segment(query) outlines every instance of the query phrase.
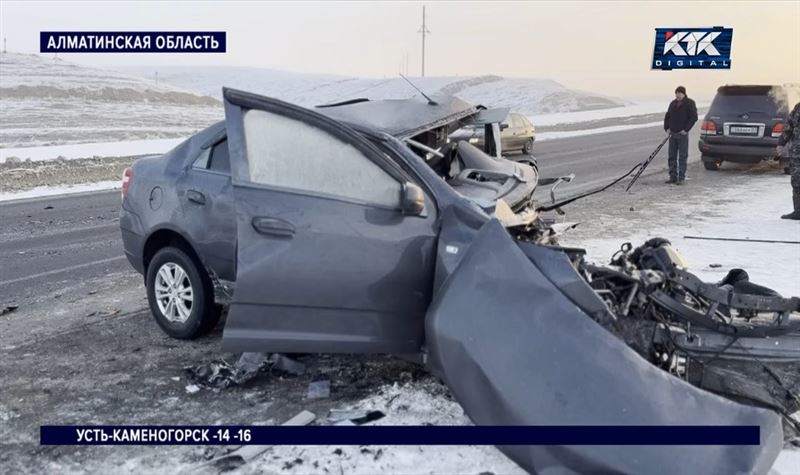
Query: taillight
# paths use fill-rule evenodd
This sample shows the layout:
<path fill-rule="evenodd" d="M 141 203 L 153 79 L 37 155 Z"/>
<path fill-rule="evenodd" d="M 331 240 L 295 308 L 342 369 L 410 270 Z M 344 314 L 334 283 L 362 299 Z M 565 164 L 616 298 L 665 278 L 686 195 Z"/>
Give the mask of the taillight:
<path fill-rule="evenodd" d="M 777 138 L 781 136 L 784 130 L 784 125 L 782 122 L 778 122 L 773 126 L 772 130 L 772 134 L 771 134 L 773 138 Z"/>
<path fill-rule="evenodd" d="M 716 126 L 714 122 L 709 120 L 704 120 L 701 126 L 701 135 L 716 135 Z"/>
<path fill-rule="evenodd" d="M 122 179 L 121 190 L 122 200 L 126 197 L 129 187 L 133 179 L 133 170 L 130 166 L 124 169 Z"/>

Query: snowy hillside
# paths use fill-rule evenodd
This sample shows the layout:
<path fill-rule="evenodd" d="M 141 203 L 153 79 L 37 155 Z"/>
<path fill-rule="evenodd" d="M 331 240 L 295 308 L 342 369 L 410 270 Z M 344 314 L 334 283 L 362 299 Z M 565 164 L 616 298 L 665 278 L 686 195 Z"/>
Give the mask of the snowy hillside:
<path fill-rule="evenodd" d="M 170 85 L 157 85 L 152 81 L 115 72 L 87 67 L 49 56 L 1 53 L 0 61 L 0 148 L 23 147 L 57 144 L 180 137 L 188 135 L 222 117 L 223 111 L 218 100 L 182 90 Z"/>
<path fill-rule="evenodd" d="M 348 77 L 320 74 L 304 74 L 254 68 L 190 67 L 132 67 L 120 72 L 88 67 L 50 56 L 2 53 L 0 59 L 0 148 L 20 156 L 16 151 L 41 146 L 167 139 L 185 137 L 223 117 L 220 99 L 223 85 L 268 95 L 306 106 L 312 106 L 361 97 L 374 99 L 411 97 L 419 93 L 400 77 L 377 79 Z M 432 77 L 411 79 L 425 92 L 431 94 L 455 94 L 469 101 L 490 106 L 505 106 L 534 117 L 544 114 L 610 110 L 625 105 L 625 101 L 569 89 L 550 79 L 515 79 L 496 76 L 470 77 Z"/>
<path fill-rule="evenodd" d="M 305 106 L 312 106 L 360 97 L 373 99 L 402 98 L 414 96 L 418 93 L 400 77 L 370 79 L 318 74 L 305 74 L 255 68 L 187 67 L 173 66 L 153 68 L 143 67 L 129 67 L 125 71 L 145 77 L 153 77 L 156 71 L 161 81 L 206 95 L 221 98 L 221 87 L 227 86 L 267 95 Z M 473 77 L 431 77 L 410 79 L 428 95 L 443 94 L 454 94 L 466 100 L 490 106 L 505 106 L 528 115 L 601 109 L 620 106 L 626 104 L 622 100 L 569 89 L 555 81 L 547 79 L 520 79 L 495 76 L 477 76 Z"/>

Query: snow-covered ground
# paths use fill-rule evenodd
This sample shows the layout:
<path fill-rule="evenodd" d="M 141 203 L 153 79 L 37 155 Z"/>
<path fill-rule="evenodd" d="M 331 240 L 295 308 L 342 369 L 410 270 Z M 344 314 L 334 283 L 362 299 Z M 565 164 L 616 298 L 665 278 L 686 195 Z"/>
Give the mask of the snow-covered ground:
<path fill-rule="evenodd" d="M 653 218 L 633 221 L 623 214 L 615 220 L 603 220 L 615 237 L 593 239 L 581 237 L 575 242 L 568 232 L 565 237 L 566 244 L 579 245 L 587 249 L 589 258 L 598 262 L 608 262 L 622 242 L 629 241 L 636 246 L 655 236 L 668 238 L 677 250 L 688 260 L 690 270 L 706 281 L 720 281 L 731 268 L 745 268 L 753 282 L 770 287 L 787 296 L 800 296 L 800 244 L 765 243 L 688 239 L 683 236 L 785 241 L 800 241 L 800 222 L 778 219 L 780 215 L 787 213 L 791 205 L 789 177 L 784 175 L 747 176 L 747 182 L 733 187 L 716 189 L 713 196 L 700 197 L 692 196 L 686 200 L 677 195 L 672 202 L 648 203 Z M 680 207 L 682 215 L 690 215 L 691 219 L 679 219 L 680 223 L 674 223 L 663 217 L 673 214 L 676 207 Z"/>
<path fill-rule="evenodd" d="M 255 473 L 265 469 L 269 472 L 277 472 L 280 467 L 271 466 L 270 460 L 291 460 L 299 458 L 307 462 L 282 469 L 281 473 L 299 474 L 310 473 L 337 473 L 360 474 L 392 473 L 415 474 L 477 473 L 522 474 L 527 473 L 505 456 L 495 446 L 371 446 L 367 448 L 355 446 L 275 446 L 250 468 Z M 371 425 L 472 425 L 470 421 L 459 404 L 448 397 L 446 388 L 438 383 L 432 382 L 428 384 L 410 384 L 386 386 L 373 395 L 362 400 L 347 409 L 379 410 L 387 415 Z M 315 461 L 315 468 L 311 468 L 308 461 Z"/>
<path fill-rule="evenodd" d="M 137 156 L 152 154 L 161 154 L 175 147 L 183 141 L 185 137 L 178 138 L 122 141 L 59 145 L 34 147 L 0 148 L 0 163 L 4 163 L 7 159 L 16 160 L 47 161 L 61 158 L 66 160 L 97 157 L 114 157 Z"/>
<path fill-rule="evenodd" d="M 666 112 L 667 107 L 672 99 L 672 96 L 665 96 L 664 101 L 650 101 L 638 103 L 633 103 L 621 106 L 596 110 L 590 110 L 570 112 L 539 114 L 530 118 L 536 126 L 547 126 L 580 122 L 589 122 L 612 118 L 621 118 L 658 113 L 662 114 Z M 699 109 L 708 106 L 708 102 L 698 101 L 696 104 Z"/>
<path fill-rule="evenodd" d="M 244 473 L 278 472 L 293 474 L 316 473 L 345 473 L 364 474 L 387 473 L 424 474 L 473 473 L 519 474 L 526 473 L 523 469 L 507 458 L 495 446 L 375 446 L 363 447 L 341 446 L 338 451 L 332 446 L 275 446 L 243 470 Z M 353 405 L 353 409 L 379 410 L 388 415 L 372 424 L 377 425 L 472 425 L 459 404 L 445 396 L 442 386 L 434 384 L 426 386 L 408 384 L 400 386 L 396 385 L 383 388 L 375 394 Z M 770 475 L 800 475 L 800 450 L 784 449 L 771 469 Z M 298 458 L 307 462 L 290 466 L 274 466 L 270 460 L 292 460 Z M 317 462 L 313 469 L 307 461 Z"/>
<path fill-rule="evenodd" d="M 103 181 L 70 185 L 62 185 L 40 186 L 24 191 L 12 192 L 6 192 L 0 191 L 0 202 L 14 200 L 51 196 L 109 190 L 121 188 L 121 179 L 112 181 Z"/>
<path fill-rule="evenodd" d="M 74 143 L 101 142 L 186 136 L 222 117 L 223 113 L 220 101 L 168 85 L 112 71 L 84 66 L 47 55 L 0 53 L 0 148 L 11 148 Z"/>

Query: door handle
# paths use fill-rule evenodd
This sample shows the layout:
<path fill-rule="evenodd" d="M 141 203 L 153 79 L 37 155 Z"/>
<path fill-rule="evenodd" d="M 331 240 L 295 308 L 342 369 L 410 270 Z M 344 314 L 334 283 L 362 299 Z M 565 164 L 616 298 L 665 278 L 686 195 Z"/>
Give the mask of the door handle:
<path fill-rule="evenodd" d="M 258 216 L 253 218 L 251 224 L 256 231 L 261 234 L 278 236 L 283 237 L 292 237 L 295 233 L 295 226 L 284 220 L 278 218 L 264 217 Z"/>
<path fill-rule="evenodd" d="M 206 199 L 203 193 L 196 190 L 191 189 L 187 191 L 187 195 L 186 193 L 187 200 L 200 205 L 206 205 Z"/>

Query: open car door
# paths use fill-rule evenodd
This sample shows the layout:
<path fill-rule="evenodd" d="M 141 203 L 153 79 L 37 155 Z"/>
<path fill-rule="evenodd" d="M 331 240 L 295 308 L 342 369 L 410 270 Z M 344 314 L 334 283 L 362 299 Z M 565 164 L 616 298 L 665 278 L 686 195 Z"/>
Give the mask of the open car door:
<path fill-rule="evenodd" d="M 430 367 L 441 376 L 472 421 L 477 425 L 568 426 L 720 426 L 727 425 L 758 426 L 761 445 L 643 445 L 637 446 L 608 444 L 598 445 L 509 445 L 498 447 L 529 473 L 542 474 L 766 474 L 780 451 L 783 440 L 780 417 L 774 411 L 734 402 L 693 386 L 646 361 L 623 341 L 597 323 L 594 318 L 614 318 L 604 303 L 575 270 L 565 254 L 553 248 L 516 242 L 496 219 L 479 227 L 444 209 L 439 249 L 455 245 L 462 249 L 457 255 L 440 252 L 437 289 L 426 319 L 426 338 Z"/>
<path fill-rule="evenodd" d="M 236 287 L 223 335 L 224 351 L 302 352 L 347 352 L 418 353 L 422 343 L 424 315 L 430 300 L 436 237 L 436 208 L 432 199 L 392 160 L 358 132 L 331 118 L 284 102 L 234 90 L 223 89 L 233 190 L 237 217 L 237 256 Z"/>

